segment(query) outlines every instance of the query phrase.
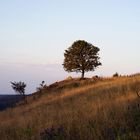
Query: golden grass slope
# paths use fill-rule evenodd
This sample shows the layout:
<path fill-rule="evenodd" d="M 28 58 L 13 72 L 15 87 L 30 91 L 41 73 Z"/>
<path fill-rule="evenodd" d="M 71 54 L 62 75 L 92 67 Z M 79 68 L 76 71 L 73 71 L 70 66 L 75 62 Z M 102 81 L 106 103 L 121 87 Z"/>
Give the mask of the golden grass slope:
<path fill-rule="evenodd" d="M 64 81 L 56 84 L 58 88 L 54 87 L 49 90 L 43 90 L 42 96 L 38 97 L 38 99 L 33 100 L 32 97 L 28 98 L 28 104 L 24 105 L 20 105 L 15 108 L 0 112 L 0 137 L 4 140 L 130 140 L 140 140 L 140 110 L 139 106 L 140 100 L 136 93 L 140 88 L 140 75 L 131 77 L 105 78 L 95 82 L 95 81 L 91 79 L 87 79 L 83 81 L 76 80 Z M 75 86 L 75 81 L 78 86 Z"/>

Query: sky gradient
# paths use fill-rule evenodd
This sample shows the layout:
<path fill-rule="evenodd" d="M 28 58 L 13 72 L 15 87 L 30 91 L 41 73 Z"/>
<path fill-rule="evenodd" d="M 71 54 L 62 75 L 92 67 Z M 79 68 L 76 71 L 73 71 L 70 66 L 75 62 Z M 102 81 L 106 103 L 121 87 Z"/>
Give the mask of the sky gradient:
<path fill-rule="evenodd" d="M 49 84 L 55 81 L 65 79 L 68 75 L 77 76 L 78 75 L 65 72 L 62 67 L 64 50 L 68 48 L 75 40 L 82 39 L 87 41 L 100 48 L 100 54 L 102 66 L 94 72 L 86 74 L 88 76 L 92 76 L 96 74 L 103 76 L 110 76 L 117 71 L 121 74 L 130 74 L 140 72 L 140 62 L 139 64 L 140 56 L 139 54 L 140 50 L 140 1 L 138 0 L 11 0 L 0 0 L 0 78 L 0 94 L 13 94 L 12 88 L 10 86 L 10 81 L 25 81 L 27 84 L 27 93 L 32 93 L 43 79 L 48 84 Z"/>

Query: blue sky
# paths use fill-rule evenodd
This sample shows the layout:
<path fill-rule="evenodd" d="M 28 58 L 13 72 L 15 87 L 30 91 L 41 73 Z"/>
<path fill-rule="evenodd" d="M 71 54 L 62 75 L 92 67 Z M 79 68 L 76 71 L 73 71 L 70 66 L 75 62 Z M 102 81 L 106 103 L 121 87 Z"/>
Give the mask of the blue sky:
<path fill-rule="evenodd" d="M 36 87 L 43 79 L 49 84 L 52 82 L 63 79 L 69 75 L 77 76 L 74 74 L 68 73 L 64 71 L 62 65 L 64 57 L 63 56 L 64 50 L 68 48 L 75 40 L 83 39 L 100 48 L 100 54 L 102 66 L 94 72 L 86 74 L 90 76 L 97 74 L 103 76 L 107 76 L 111 75 L 117 71 L 121 74 L 128 74 L 135 73 L 140 71 L 140 64 L 139 62 L 140 58 L 139 54 L 140 50 L 140 38 L 139 40 L 140 32 L 140 0 L 11 0 L 0 0 L 0 78 L 0 94 L 9 94 L 14 93 L 11 88 L 9 82 L 22 80 L 28 84 L 27 93 L 34 91 Z"/>

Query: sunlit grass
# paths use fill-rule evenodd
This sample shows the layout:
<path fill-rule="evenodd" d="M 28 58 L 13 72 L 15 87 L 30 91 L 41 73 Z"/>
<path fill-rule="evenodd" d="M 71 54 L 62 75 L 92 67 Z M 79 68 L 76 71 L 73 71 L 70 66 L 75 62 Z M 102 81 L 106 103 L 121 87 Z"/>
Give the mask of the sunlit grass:
<path fill-rule="evenodd" d="M 139 130 L 140 132 L 140 111 L 139 104 L 140 100 L 136 93 L 140 88 L 140 75 L 131 77 L 106 78 L 96 82 L 90 79 L 83 81 L 76 82 L 80 84 L 77 86 L 71 86 L 71 83 L 74 83 L 74 80 L 66 86 L 65 82 L 61 85 L 58 86 L 60 87 L 64 86 L 66 88 L 59 88 L 59 90 L 43 91 L 43 95 L 34 100 L 31 98 L 28 99 L 28 104 L 18 106 L 12 109 L 8 109 L 0 113 L 0 137 L 4 140 L 23 140 L 27 139 L 36 140 L 44 139 L 55 140 L 62 140 L 114 140 L 140 139 Z M 50 138 L 49 136 L 53 136 Z"/>

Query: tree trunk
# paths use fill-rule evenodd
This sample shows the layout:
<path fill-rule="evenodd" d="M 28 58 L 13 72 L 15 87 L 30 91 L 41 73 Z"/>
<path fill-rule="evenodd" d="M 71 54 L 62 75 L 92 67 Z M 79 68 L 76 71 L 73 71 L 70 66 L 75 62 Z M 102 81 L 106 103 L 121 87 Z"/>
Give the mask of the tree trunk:
<path fill-rule="evenodd" d="M 83 70 L 82 69 L 82 74 L 81 79 L 84 79 L 84 75 L 85 71 Z"/>
<path fill-rule="evenodd" d="M 23 94 L 23 96 L 25 104 L 27 104 L 27 98 L 25 94 Z"/>

